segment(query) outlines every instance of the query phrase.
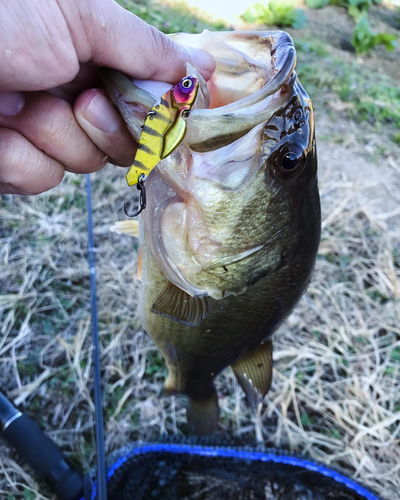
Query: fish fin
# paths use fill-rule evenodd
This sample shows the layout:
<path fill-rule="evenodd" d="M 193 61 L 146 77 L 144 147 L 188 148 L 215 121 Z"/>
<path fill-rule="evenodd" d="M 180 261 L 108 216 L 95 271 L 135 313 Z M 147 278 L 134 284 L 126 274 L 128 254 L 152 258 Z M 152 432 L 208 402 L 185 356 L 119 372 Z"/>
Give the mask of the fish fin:
<path fill-rule="evenodd" d="M 175 285 L 169 282 L 167 284 L 158 296 L 151 309 L 152 312 L 175 320 L 190 326 L 196 326 L 207 316 L 208 308 L 207 297 L 193 297 Z"/>
<path fill-rule="evenodd" d="M 191 431 L 199 437 L 211 435 L 217 428 L 219 417 L 219 412 L 218 397 L 215 388 L 213 394 L 207 398 L 190 398 L 187 410 L 187 415 L 188 425 Z"/>
<path fill-rule="evenodd" d="M 175 395 L 180 393 L 180 388 L 179 379 L 175 370 L 171 370 L 167 362 L 168 371 L 168 375 L 164 383 L 160 396 L 164 397 L 165 396 L 170 396 Z"/>
<path fill-rule="evenodd" d="M 137 280 L 141 280 L 142 278 L 142 248 L 139 248 L 138 255 L 138 262 L 137 267 L 136 278 Z"/>
<path fill-rule="evenodd" d="M 178 390 L 171 387 L 170 387 L 165 383 L 160 392 L 158 397 L 161 398 L 173 396 L 179 394 L 179 392 Z"/>
<path fill-rule="evenodd" d="M 272 341 L 268 340 L 255 349 L 251 351 L 242 358 L 233 363 L 231 367 L 240 385 L 245 393 L 250 406 L 254 408 L 263 400 L 269 389 L 272 381 Z"/>
<path fill-rule="evenodd" d="M 136 238 L 139 238 L 139 228 L 138 221 L 136 220 L 123 220 L 125 221 L 120 221 L 116 222 L 113 226 L 110 227 L 110 231 L 122 234 L 126 234 Z"/>

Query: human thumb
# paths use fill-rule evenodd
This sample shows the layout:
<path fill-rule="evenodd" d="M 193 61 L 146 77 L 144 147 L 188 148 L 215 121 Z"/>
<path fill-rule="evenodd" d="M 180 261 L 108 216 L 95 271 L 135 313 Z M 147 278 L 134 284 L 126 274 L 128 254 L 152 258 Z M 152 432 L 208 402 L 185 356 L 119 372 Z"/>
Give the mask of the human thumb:
<path fill-rule="evenodd" d="M 155 28 L 120 6 L 113 0 L 75 0 L 74 5 L 75 9 L 79 9 L 79 16 L 80 22 L 76 24 L 77 14 L 71 12 L 71 0 L 58 0 L 62 7 L 63 13 L 75 42 L 75 48 L 82 46 L 82 27 L 90 47 L 92 62 L 97 65 L 104 66 L 119 70 L 138 79 L 163 81 L 174 84 L 186 75 L 186 63 L 190 62 L 196 67 L 207 81 L 215 70 L 215 62 L 213 58 L 208 52 L 198 49 L 186 49 L 178 44 Z"/>

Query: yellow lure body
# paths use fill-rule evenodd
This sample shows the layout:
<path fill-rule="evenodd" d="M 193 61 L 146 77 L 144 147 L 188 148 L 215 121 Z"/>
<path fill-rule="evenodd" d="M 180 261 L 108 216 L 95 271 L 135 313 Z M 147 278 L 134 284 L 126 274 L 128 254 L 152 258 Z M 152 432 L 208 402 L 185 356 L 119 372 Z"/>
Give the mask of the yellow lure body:
<path fill-rule="evenodd" d="M 160 98 L 160 102 L 155 105 L 147 115 L 142 130 L 136 155 L 133 163 L 126 177 L 129 186 L 137 184 L 139 177 L 143 174 L 147 176 L 157 165 L 161 160 L 167 156 L 178 146 L 185 136 L 186 128 L 186 119 L 197 94 L 198 88 L 198 84 L 197 79 L 193 76 L 189 76 L 184 78 L 176 85 Z"/>

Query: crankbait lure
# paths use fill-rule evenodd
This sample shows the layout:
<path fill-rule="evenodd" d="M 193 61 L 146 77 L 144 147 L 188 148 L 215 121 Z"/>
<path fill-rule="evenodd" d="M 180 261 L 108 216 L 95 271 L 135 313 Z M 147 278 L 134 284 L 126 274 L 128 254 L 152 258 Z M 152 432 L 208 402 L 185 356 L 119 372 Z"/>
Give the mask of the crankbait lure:
<path fill-rule="evenodd" d="M 193 76 L 187 76 L 161 97 L 159 101 L 151 110 L 147 115 L 142 131 L 135 159 L 127 175 L 127 180 L 129 187 L 137 183 L 141 174 L 148 175 L 152 169 L 156 167 L 158 163 L 172 152 L 180 143 L 183 139 L 186 131 L 186 120 L 188 116 L 192 105 L 197 95 L 198 85 L 197 79 Z"/>
<path fill-rule="evenodd" d="M 136 184 L 140 192 L 139 211 L 130 214 L 125 203 L 124 209 L 127 216 L 132 217 L 136 216 L 145 208 L 146 204 L 145 182 L 148 174 L 156 167 L 159 162 L 173 152 L 179 145 L 185 136 L 186 128 L 186 120 L 198 92 L 198 82 L 195 76 L 186 76 L 180 82 L 165 93 L 147 115 L 143 126 L 135 159 L 126 177 L 129 187 Z"/>

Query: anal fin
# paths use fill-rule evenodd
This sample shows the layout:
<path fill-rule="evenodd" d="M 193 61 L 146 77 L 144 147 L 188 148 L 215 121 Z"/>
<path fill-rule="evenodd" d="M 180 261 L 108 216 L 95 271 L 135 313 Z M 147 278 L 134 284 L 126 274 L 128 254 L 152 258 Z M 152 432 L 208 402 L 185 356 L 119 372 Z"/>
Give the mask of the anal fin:
<path fill-rule="evenodd" d="M 268 340 L 252 351 L 251 351 L 231 365 L 231 367 L 240 385 L 245 393 L 250 406 L 254 408 L 263 400 L 269 389 L 272 381 L 272 341 Z"/>
<path fill-rule="evenodd" d="M 196 326 L 207 316 L 208 308 L 207 297 L 193 297 L 175 285 L 169 282 L 160 293 L 158 296 L 151 309 L 152 312 L 175 320 L 190 326 Z"/>

